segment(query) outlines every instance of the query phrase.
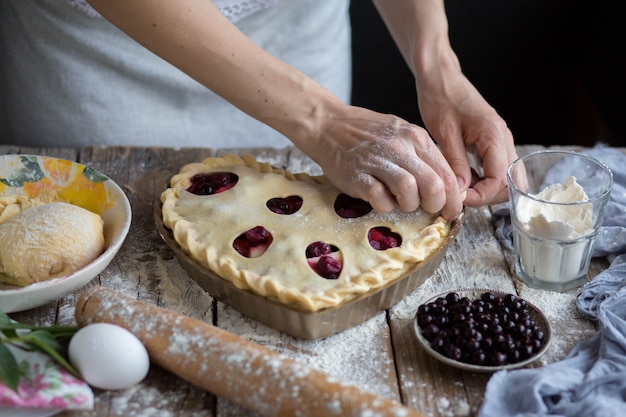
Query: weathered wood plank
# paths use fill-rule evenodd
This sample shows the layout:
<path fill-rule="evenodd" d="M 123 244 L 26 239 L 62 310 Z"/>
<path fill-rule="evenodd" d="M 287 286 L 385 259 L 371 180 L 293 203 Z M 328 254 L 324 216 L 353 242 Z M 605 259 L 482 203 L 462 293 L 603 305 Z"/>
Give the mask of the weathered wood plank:
<path fill-rule="evenodd" d="M 0 145 L 0 155 L 5 154 L 19 154 L 40 155 L 44 155 L 52 157 L 61 158 L 73 161 L 78 161 L 79 150 L 71 148 L 46 148 L 28 147 L 12 146 Z"/>

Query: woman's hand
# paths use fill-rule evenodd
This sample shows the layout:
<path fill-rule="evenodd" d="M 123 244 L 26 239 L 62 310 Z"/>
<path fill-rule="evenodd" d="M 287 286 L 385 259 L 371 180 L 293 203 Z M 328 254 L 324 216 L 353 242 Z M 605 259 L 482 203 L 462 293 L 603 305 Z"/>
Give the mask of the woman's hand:
<path fill-rule="evenodd" d="M 445 82 L 438 85 L 432 85 L 427 82 L 418 85 L 418 98 L 421 115 L 426 126 L 439 145 L 442 152 L 458 178 L 462 189 L 467 190 L 465 205 L 476 207 L 505 201 L 508 197 L 506 174 L 508 166 L 517 158 L 512 135 L 505 122 L 485 100 L 459 70 L 445 76 Z M 474 153 L 482 167 L 482 176 L 469 167 L 468 152 Z"/>
<path fill-rule="evenodd" d="M 373 0 L 416 79 L 419 109 L 425 125 L 440 148 L 458 179 L 462 191 L 466 191 L 465 205 L 475 207 L 503 201 L 507 199 L 506 174 L 507 167 L 517 157 L 511 132 L 501 118 L 462 73 L 461 66 L 449 43 L 447 19 L 443 0 L 406 0 L 398 2 L 389 2 L 382 0 Z M 481 176 L 472 170 L 468 158 L 468 153 L 473 153 L 478 157 L 482 170 Z"/>
<path fill-rule="evenodd" d="M 307 152 L 322 168 L 327 176 L 336 186 L 352 196 L 368 201 L 377 212 L 388 212 L 397 206 L 408 213 L 420 207 L 431 213 L 440 212 L 446 219 L 454 219 L 462 210 L 463 200 L 456 176 L 426 130 L 395 116 L 382 114 L 354 106 L 341 105 L 339 110 L 331 113 L 313 143 L 307 146 Z"/>

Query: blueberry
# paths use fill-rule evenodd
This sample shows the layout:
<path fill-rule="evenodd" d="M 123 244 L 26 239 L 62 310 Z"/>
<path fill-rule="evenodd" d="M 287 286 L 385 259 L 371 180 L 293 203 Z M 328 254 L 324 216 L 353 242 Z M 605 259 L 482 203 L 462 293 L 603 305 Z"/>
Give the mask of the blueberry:
<path fill-rule="evenodd" d="M 489 302 L 493 303 L 495 301 L 496 297 L 493 293 L 487 292 L 486 292 L 481 295 L 481 300 L 486 301 L 484 302 Z"/>
<path fill-rule="evenodd" d="M 465 314 L 461 313 L 457 313 L 452 316 L 452 322 L 455 323 L 461 323 L 467 320 L 467 318 Z"/>
<path fill-rule="evenodd" d="M 461 349 L 459 347 L 452 344 L 449 344 L 447 348 L 446 349 L 446 356 L 452 359 L 457 361 L 461 358 L 463 353 Z"/>
<path fill-rule="evenodd" d="M 493 352 L 489 359 L 489 363 L 492 365 L 498 366 L 505 365 L 507 362 L 507 355 L 501 352 Z"/>
<path fill-rule="evenodd" d="M 435 317 L 434 322 L 440 326 L 444 327 L 445 326 L 449 323 L 450 319 L 445 315 L 439 315 Z"/>
<path fill-rule="evenodd" d="M 423 304 L 418 307 L 418 314 L 424 314 L 430 312 L 431 306 L 428 304 Z"/>
<path fill-rule="evenodd" d="M 517 301 L 517 296 L 516 296 L 512 294 L 508 294 L 504 296 L 503 300 L 505 305 L 506 305 L 510 306 L 513 302 Z"/>
<path fill-rule="evenodd" d="M 471 356 L 471 362 L 474 364 L 478 365 L 482 365 L 485 363 L 486 357 L 485 352 L 481 350 L 476 350 L 478 351 L 473 352 Z"/>
<path fill-rule="evenodd" d="M 459 294 L 455 292 L 450 292 L 452 293 L 448 293 L 445 298 L 449 306 L 450 305 L 455 305 L 459 302 L 460 298 Z"/>
<path fill-rule="evenodd" d="M 430 341 L 432 340 L 438 336 L 440 332 L 440 327 L 435 324 L 431 323 L 424 328 L 423 333 L 424 337 L 428 340 Z"/>
<path fill-rule="evenodd" d="M 431 347 L 436 351 L 441 353 L 446 344 L 446 342 L 444 338 L 440 336 L 438 336 L 429 342 Z"/>
<path fill-rule="evenodd" d="M 476 339 L 471 339 L 467 341 L 465 345 L 466 351 L 470 352 L 474 352 L 480 349 L 481 345 L 480 341 Z"/>
<path fill-rule="evenodd" d="M 424 328 L 429 324 L 434 322 L 434 317 L 430 314 L 421 314 L 423 315 L 418 315 L 418 325 L 422 328 Z"/>
<path fill-rule="evenodd" d="M 527 344 L 526 345 L 522 345 L 520 348 L 520 355 L 521 359 L 526 359 L 530 357 L 531 357 L 534 352 L 534 350 L 532 346 Z"/>

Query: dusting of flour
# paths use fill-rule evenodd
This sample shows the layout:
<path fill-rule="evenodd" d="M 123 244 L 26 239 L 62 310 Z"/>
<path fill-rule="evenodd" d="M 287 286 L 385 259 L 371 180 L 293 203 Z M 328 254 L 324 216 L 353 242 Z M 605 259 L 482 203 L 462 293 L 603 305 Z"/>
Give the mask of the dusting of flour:
<path fill-rule="evenodd" d="M 225 304 L 218 303 L 219 327 L 277 351 L 303 364 L 319 370 L 344 382 L 352 384 L 385 397 L 395 398 L 395 381 L 388 379 L 393 372 L 393 358 L 390 348 L 385 312 L 381 313 L 359 325 L 325 339 L 313 340 L 303 340 L 290 337 L 244 316 Z"/>

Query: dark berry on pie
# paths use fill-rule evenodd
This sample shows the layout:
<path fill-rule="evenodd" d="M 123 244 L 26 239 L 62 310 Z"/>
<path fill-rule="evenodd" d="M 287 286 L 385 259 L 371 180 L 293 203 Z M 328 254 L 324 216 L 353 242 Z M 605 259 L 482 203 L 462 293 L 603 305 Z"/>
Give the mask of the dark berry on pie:
<path fill-rule="evenodd" d="M 273 238 L 270 232 L 262 226 L 256 226 L 243 233 L 236 238 L 233 243 L 233 248 L 244 257 L 251 258 L 255 258 L 260 256 L 265 252 L 272 242 Z"/>
<path fill-rule="evenodd" d="M 323 242 L 319 241 L 311 244 L 307 247 L 306 252 L 306 257 L 311 258 L 318 257 L 332 253 L 332 248 L 330 244 Z"/>
<path fill-rule="evenodd" d="M 400 235 L 392 231 L 386 227 L 376 227 L 369 230 L 368 235 L 368 239 L 370 244 L 374 249 L 379 250 L 384 250 L 397 247 L 401 245 L 402 239 Z"/>
<path fill-rule="evenodd" d="M 526 301 L 512 294 L 500 296 L 490 292 L 482 293 L 478 299 L 470 300 L 466 297 L 461 297 L 458 293 L 452 292 L 443 297 L 439 297 L 434 301 L 419 306 L 416 319 L 421 332 L 432 348 L 445 356 L 462 362 L 479 365 L 498 366 L 515 363 L 531 357 L 542 348 L 545 336 L 530 315 L 530 309 Z"/>
<path fill-rule="evenodd" d="M 337 279 L 342 269 L 342 262 L 329 255 L 326 255 L 319 258 L 316 268 L 319 275 L 327 279 Z"/>
<path fill-rule="evenodd" d="M 369 213 L 373 209 L 369 203 L 361 199 L 351 197 L 346 194 L 339 194 L 336 199 L 334 203 L 334 210 L 340 217 L 345 218 L 354 218 L 361 217 Z"/>
<path fill-rule="evenodd" d="M 342 269 L 343 264 L 341 254 L 338 248 L 325 242 L 318 241 L 310 244 L 307 248 L 305 253 L 309 266 L 320 276 L 327 279 L 337 279 Z"/>
<path fill-rule="evenodd" d="M 187 189 L 188 192 L 198 195 L 211 195 L 220 193 L 228 190 L 234 187 L 238 181 L 239 178 L 236 174 L 228 172 L 215 172 L 211 173 L 203 173 L 194 175 L 191 179 L 191 184 Z"/>
<path fill-rule="evenodd" d="M 266 205 L 270 211 L 279 214 L 292 214 L 296 212 L 301 208 L 303 201 L 301 197 L 297 196 L 290 196 L 283 198 L 273 198 L 267 201 Z"/>

